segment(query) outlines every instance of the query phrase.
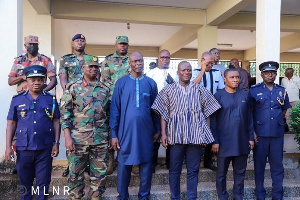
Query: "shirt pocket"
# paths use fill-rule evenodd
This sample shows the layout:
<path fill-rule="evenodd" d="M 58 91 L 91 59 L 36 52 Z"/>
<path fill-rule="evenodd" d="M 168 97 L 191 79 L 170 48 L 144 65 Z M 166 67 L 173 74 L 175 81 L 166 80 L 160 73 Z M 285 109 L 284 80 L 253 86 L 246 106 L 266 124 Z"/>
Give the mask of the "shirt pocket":
<path fill-rule="evenodd" d="M 19 120 L 25 120 L 29 119 L 29 106 L 24 106 L 22 107 L 17 107 L 17 115 Z"/>
<path fill-rule="evenodd" d="M 49 117 L 49 119 L 52 114 L 53 105 L 51 104 L 45 104 L 47 105 L 42 105 L 41 111 L 40 111 L 43 117 Z"/>
<path fill-rule="evenodd" d="M 17 139 L 16 142 L 16 146 L 27 146 L 28 142 L 27 141 L 27 131 L 28 133 L 27 127 L 20 127 L 22 128 L 18 128 L 16 131 L 16 135 Z"/>
<path fill-rule="evenodd" d="M 142 99 L 141 104 L 147 108 L 150 108 L 151 106 L 151 98 L 150 93 L 142 93 Z"/>
<path fill-rule="evenodd" d="M 46 126 L 44 130 L 45 135 L 44 136 L 44 144 L 51 144 L 51 143 L 53 144 L 55 139 L 54 135 L 54 131 L 53 127 L 49 126 Z"/>

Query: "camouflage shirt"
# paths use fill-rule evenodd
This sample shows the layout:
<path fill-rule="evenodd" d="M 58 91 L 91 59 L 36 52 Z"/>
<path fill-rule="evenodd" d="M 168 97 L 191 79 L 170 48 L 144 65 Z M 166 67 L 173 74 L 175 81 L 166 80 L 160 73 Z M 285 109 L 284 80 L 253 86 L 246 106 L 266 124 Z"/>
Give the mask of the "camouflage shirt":
<path fill-rule="evenodd" d="M 75 83 L 70 86 L 69 90 L 66 90 L 62 98 L 60 110 L 61 110 L 61 121 L 62 129 L 69 128 L 71 132 L 71 136 L 75 143 L 79 144 L 88 145 L 96 145 L 106 143 L 108 142 L 108 124 L 109 94 L 109 89 L 105 86 L 99 81 L 93 82 L 94 83 L 88 82 L 83 78 L 79 78 Z"/>
<path fill-rule="evenodd" d="M 60 61 L 59 75 L 62 74 L 67 74 L 68 79 L 67 80 L 69 84 L 71 81 L 75 81 L 83 76 L 83 73 L 81 67 L 84 62 L 84 59 L 83 60 L 79 60 L 76 55 L 76 54 L 72 53 L 74 54 L 68 54 L 63 56 Z M 90 56 L 92 55 L 84 54 L 84 57 L 86 56 Z"/>
<path fill-rule="evenodd" d="M 24 75 L 23 72 L 24 68 L 33 65 L 39 65 L 44 66 L 47 70 L 47 76 L 49 77 L 56 76 L 56 69 L 51 60 L 51 59 L 46 56 L 42 54 L 38 53 L 37 56 L 32 59 L 29 59 L 27 55 L 27 54 L 19 56 L 20 57 L 15 58 L 15 59 L 10 72 L 9 77 L 19 77 Z M 22 91 L 27 90 L 27 82 L 25 81 L 21 81 L 23 82 L 18 83 L 17 88 L 17 92 L 21 92 Z"/>
<path fill-rule="evenodd" d="M 124 56 L 120 56 L 117 52 L 113 52 L 115 53 L 106 56 L 105 60 L 101 63 L 101 79 L 104 84 L 108 87 L 109 87 L 111 95 L 112 96 L 114 89 L 116 83 L 118 79 L 130 73 L 131 69 L 129 65 L 129 55 Z"/>

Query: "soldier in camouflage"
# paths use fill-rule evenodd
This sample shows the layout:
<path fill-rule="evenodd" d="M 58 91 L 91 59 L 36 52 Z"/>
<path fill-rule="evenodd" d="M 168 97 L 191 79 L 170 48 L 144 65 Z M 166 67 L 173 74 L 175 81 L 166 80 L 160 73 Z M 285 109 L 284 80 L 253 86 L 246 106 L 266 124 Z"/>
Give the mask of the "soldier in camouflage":
<path fill-rule="evenodd" d="M 23 72 L 24 68 L 34 65 L 39 65 L 43 66 L 47 69 L 47 73 L 46 75 L 49 79 L 50 81 L 48 85 L 42 90 L 49 91 L 55 87 L 57 83 L 56 75 L 56 71 L 55 67 L 52 62 L 51 59 L 42 54 L 38 53 L 39 48 L 38 44 L 39 46 L 38 36 L 29 35 L 25 37 L 24 38 L 24 46 L 27 52 L 27 53 L 16 58 L 11 69 L 11 71 L 8 77 L 8 83 L 10 86 L 15 85 L 17 85 L 17 90 L 18 94 L 19 92 L 27 90 L 27 83 L 26 78 Z"/>
<path fill-rule="evenodd" d="M 115 45 L 116 51 L 112 54 L 108 55 L 105 59 L 101 64 L 101 79 L 104 84 L 108 87 L 109 87 L 111 96 L 113 95 L 114 88 L 116 83 L 118 79 L 130 73 L 131 70 L 129 64 L 129 55 L 128 50 L 129 44 L 129 40 L 127 36 L 117 36 L 116 39 Z M 108 163 L 107 174 L 111 174 L 115 170 L 116 164 L 114 157 L 114 150 L 112 149 L 110 150 L 109 151 L 109 159 Z"/>
<path fill-rule="evenodd" d="M 84 195 L 84 170 L 87 164 L 90 163 L 90 190 L 87 197 L 93 200 L 101 199 L 101 195 L 105 192 L 108 144 L 108 121 L 107 117 L 109 108 L 109 89 L 98 80 L 99 69 L 99 65 L 97 57 L 89 56 L 85 56 L 85 63 L 82 65 L 83 77 L 79 79 L 74 83 L 69 85 L 62 98 L 61 107 L 61 123 L 65 138 L 65 143 L 68 154 L 68 158 L 70 171 L 68 181 L 70 199 L 82 199 Z"/>
<path fill-rule="evenodd" d="M 74 53 L 65 55 L 61 58 L 60 63 L 59 73 L 60 83 L 63 90 L 67 89 L 68 88 L 68 84 L 72 84 L 73 83 L 83 75 L 81 68 L 82 65 L 85 57 L 89 57 L 92 56 L 85 53 L 86 39 L 84 35 L 80 34 L 77 34 L 73 36 L 72 41 L 72 46 L 74 50 Z M 63 172 L 62 176 L 64 177 L 68 176 L 69 172 L 69 168 L 67 167 L 65 171 Z"/>
<path fill-rule="evenodd" d="M 61 58 L 59 71 L 59 75 L 61 87 L 65 90 L 67 86 L 67 84 L 72 82 L 73 80 L 74 82 L 78 79 L 83 75 L 81 68 L 82 65 L 86 56 L 91 56 L 85 53 L 86 39 L 84 35 L 80 34 L 76 34 L 72 39 L 72 46 L 74 50 L 74 53 L 65 55 Z"/>

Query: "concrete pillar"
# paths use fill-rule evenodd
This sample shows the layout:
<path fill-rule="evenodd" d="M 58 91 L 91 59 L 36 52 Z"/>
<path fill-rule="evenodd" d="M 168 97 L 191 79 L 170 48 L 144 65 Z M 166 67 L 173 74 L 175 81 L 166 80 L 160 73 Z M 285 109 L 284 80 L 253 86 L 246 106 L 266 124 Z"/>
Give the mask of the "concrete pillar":
<path fill-rule="evenodd" d="M 52 32 L 52 18 L 49 13 L 49 15 L 41 15 L 37 14 L 36 10 L 34 9 L 28 1 L 24 1 L 23 10 L 23 35 L 24 37 L 28 35 L 35 35 L 39 37 L 39 52 L 51 58 L 52 54 L 52 36 L 51 38 Z"/>
<path fill-rule="evenodd" d="M 263 62 L 268 61 L 273 61 L 280 62 L 280 20 L 281 4 L 281 0 L 258 0 L 256 6 L 257 4 L 256 15 L 256 83 L 262 82 L 262 80 L 258 66 Z M 278 84 L 279 80 L 279 75 L 278 73 L 276 81 Z"/>
<path fill-rule="evenodd" d="M 15 90 L 17 88 L 9 86 L 7 81 L 9 73 L 15 57 L 16 57 L 22 53 L 23 35 L 22 37 L 23 30 L 22 21 L 23 15 L 23 0 L 0 0 L 0 23 L 1 25 L 0 38 L 2 38 L 2 47 L 6 48 L 2 52 L 0 56 L 1 62 L 1 66 L 0 81 L 1 89 L 0 108 L 1 108 L 0 115 L 0 128 L 2 140 L 1 138 L 0 143 L 0 160 L 4 159 L 5 145 L 5 141 L 6 119 L 8 112 L 12 96 L 16 93 Z"/>
<path fill-rule="evenodd" d="M 217 47 L 218 34 L 218 30 L 216 26 L 202 26 L 198 31 L 198 65 L 200 65 L 201 60 L 201 56 L 203 52 L 208 51 L 212 48 Z"/>

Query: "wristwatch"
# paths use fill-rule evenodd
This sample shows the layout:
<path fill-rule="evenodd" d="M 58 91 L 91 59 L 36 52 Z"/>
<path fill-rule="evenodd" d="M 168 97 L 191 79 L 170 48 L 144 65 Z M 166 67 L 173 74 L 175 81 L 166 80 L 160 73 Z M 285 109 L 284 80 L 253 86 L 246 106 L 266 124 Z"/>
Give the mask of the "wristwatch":
<path fill-rule="evenodd" d="M 56 140 L 53 144 L 60 144 L 60 142 Z"/>

